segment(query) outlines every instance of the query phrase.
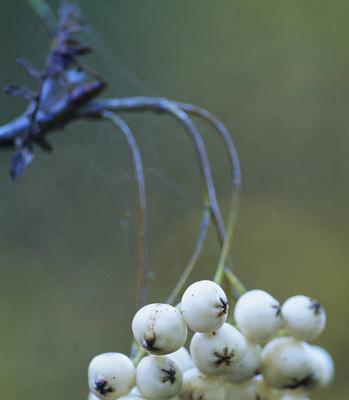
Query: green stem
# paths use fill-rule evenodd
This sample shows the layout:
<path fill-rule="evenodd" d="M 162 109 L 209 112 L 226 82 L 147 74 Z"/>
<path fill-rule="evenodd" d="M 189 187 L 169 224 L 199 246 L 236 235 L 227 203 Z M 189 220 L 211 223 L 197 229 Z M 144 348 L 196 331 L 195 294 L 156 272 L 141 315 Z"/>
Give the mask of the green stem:
<path fill-rule="evenodd" d="M 135 366 L 137 366 L 143 357 L 145 356 L 146 352 L 138 343 L 138 349 L 134 357 L 132 357 L 132 360 Z"/>
<path fill-rule="evenodd" d="M 179 294 L 183 288 L 195 266 L 200 255 L 205 241 L 210 220 L 211 214 L 211 208 L 206 194 L 204 202 L 204 209 L 202 217 L 200 226 L 200 230 L 194 250 L 187 265 L 168 298 L 165 303 L 172 304 Z"/>
<path fill-rule="evenodd" d="M 238 297 L 247 291 L 246 289 L 237 276 L 233 273 L 231 269 L 226 266 L 226 262 L 231 246 L 237 217 L 237 213 L 233 202 L 230 208 L 227 230 L 220 256 L 216 272 L 214 276 L 214 281 L 220 285 L 222 285 L 224 279 L 226 279 L 229 286 L 233 289 L 234 297 Z"/>
<path fill-rule="evenodd" d="M 237 294 L 234 296 L 238 297 L 244 294 L 247 290 L 246 288 L 240 280 L 232 271 L 232 270 L 226 267 L 225 269 L 224 267 L 224 273 L 229 285 L 230 285 L 235 292 Z"/>
<path fill-rule="evenodd" d="M 226 265 L 226 261 L 229 253 L 232 242 L 236 220 L 237 214 L 233 204 L 232 204 L 230 208 L 228 224 L 227 228 L 227 232 L 224 238 L 223 246 L 221 251 L 219 260 L 215 275 L 214 276 L 214 281 L 221 285 L 223 281 L 225 274 L 224 270 Z"/>

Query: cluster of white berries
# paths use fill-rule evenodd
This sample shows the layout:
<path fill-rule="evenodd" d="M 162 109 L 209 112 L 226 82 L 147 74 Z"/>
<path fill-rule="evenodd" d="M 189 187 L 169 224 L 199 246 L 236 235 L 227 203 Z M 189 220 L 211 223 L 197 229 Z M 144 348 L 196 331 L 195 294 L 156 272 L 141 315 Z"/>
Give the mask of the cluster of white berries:
<path fill-rule="evenodd" d="M 320 347 L 311 345 L 306 342 L 317 338 L 326 326 L 326 314 L 318 301 L 305 296 L 290 297 L 282 306 L 271 295 L 261 290 L 252 290 L 241 296 L 237 302 L 233 313 L 236 327 L 227 322 L 229 308 L 227 296 L 220 286 L 213 282 L 205 280 L 196 282 L 187 288 L 177 309 L 167 304 L 150 304 L 140 309 L 133 318 L 132 327 L 134 337 L 147 354 L 135 367 L 128 357 L 119 353 L 107 353 L 96 356 L 90 363 L 88 375 L 90 393 L 89 400 L 107 399 L 134 400 L 151 399 L 205 400 L 308 400 L 309 391 L 326 386 L 331 382 L 334 372 L 333 361 L 328 352 Z M 190 342 L 190 353 L 184 348 L 189 328 L 194 332 Z"/>

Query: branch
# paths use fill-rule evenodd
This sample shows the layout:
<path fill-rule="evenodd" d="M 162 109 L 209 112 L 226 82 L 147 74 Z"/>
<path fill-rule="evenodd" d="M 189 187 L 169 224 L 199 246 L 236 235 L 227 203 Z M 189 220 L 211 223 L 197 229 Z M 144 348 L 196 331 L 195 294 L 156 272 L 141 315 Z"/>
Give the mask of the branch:
<path fill-rule="evenodd" d="M 81 111 L 82 107 L 101 94 L 104 90 L 106 86 L 106 82 L 97 81 L 93 82 L 88 82 L 80 85 L 67 94 L 48 111 L 40 110 L 36 115 L 35 122 L 39 129 L 32 139 L 35 143 L 35 138 L 43 137 L 55 131 L 64 127 L 73 121 L 82 118 Z M 0 148 L 16 147 L 16 141 L 21 138 L 26 137 L 32 129 L 32 122 L 29 108 L 24 114 L 4 125 L 0 126 Z M 100 111 L 99 107 L 95 109 L 96 113 Z M 93 109 L 93 106 L 89 106 Z"/>
<path fill-rule="evenodd" d="M 71 4 L 64 2 L 59 11 L 59 18 L 54 30 L 50 27 L 53 40 L 53 45 L 48 55 L 43 71 L 39 71 L 34 68 L 25 60 L 19 60 L 20 64 L 30 76 L 38 80 L 39 86 L 38 91 L 32 91 L 23 87 L 14 85 L 7 85 L 5 90 L 9 94 L 24 97 L 28 102 L 27 110 L 19 117 L 0 128 L 0 148 L 13 147 L 17 150 L 11 162 L 11 173 L 14 178 L 22 173 L 33 158 L 34 147 L 38 146 L 49 152 L 51 148 L 45 137 L 49 133 L 64 126 L 77 118 L 81 107 L 100 95 L 107 84 L 89 68 L 83 66 L 79 58 L 92 50 L 76 37 L 83 29 L 83 20 L 82 15 L 76 4 Z M 31 4 L 45 22 L 52 24 L 52 13 L 43 0 L 31 0 Z"/>

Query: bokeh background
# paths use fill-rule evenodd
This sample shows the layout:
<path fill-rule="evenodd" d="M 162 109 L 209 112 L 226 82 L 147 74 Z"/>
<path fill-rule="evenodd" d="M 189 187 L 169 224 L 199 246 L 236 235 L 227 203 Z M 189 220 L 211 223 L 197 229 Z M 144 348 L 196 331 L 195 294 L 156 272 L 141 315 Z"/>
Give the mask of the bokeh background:
<path fill-rule="evenodd" d="M 349 126 L 348 122 L 349 92 L 349 3 L 345 1 L 295 0 L 291 1 L 225 0 L 115 0 L 103 1 L 83 0 L 81 5 L 89 23 L 88 37 L 96 52 L 87 61 L 105 75 L 110 83 L 108 96 L 159 95 L 202 105 L 218 115 L 232 131 L 242 163 L 243 187 L 237 232 L 233 243 L 235 270 L 248 287 L 268 290 L 281 301 L 296 293 L 308 294 L 321 300 L 328 312 L 328 328 L 317 343 L 328 348 L 335 358 L 337 372 L 334 384 L 327 392 L 314 394 L 314 399 L 342 400 L 348 397 L 348 354 L 349 350 L 348 283 Z M 10 153 L 0 152 L 0 397 L 7 400 L 44 398 L 48 400 L 84 399 L 86 395 L 86 371 L 89 361 L 95 354 L 106 351 L 128 351 L 131 339 L 130 326 L 136 303 L 136 192 L 127 147 L 121 136 L 107 125 L 81 122 L 53 135 L 54 155 L 37 154 L 36 160 L 21 179 L 13 184 L 7 173 Z M 201 188 L 193 149 L 182 128 L 168 117 L 137 114 L 126 116 L 136 134 L 145 164 L 150 215 L 150 262 L 151 266 L 150 301 L 164 300 L 187 261 L 193 246 L 200 218 Z M 26 57 L 38 65 L 43 64 L 48 44 L 43 26 L 26 1 L 2 0 L 0 18 L 0 84 L 13 83 L 33 84 L 13 62 L 17 57 Z M 223 207 L 227 205 L 230 192 L 227 161 L 220 143 L 205 126 L 201 126 L 211 159 L 220 200 Z M 219 251 L 215 237 L 211 232 L 197 270 L 190 279 L 208 278 L 213 274 Z M 1 95 L 0 99 L 1 121 L 5 122 L 24 110 L 24 101 Z"/>

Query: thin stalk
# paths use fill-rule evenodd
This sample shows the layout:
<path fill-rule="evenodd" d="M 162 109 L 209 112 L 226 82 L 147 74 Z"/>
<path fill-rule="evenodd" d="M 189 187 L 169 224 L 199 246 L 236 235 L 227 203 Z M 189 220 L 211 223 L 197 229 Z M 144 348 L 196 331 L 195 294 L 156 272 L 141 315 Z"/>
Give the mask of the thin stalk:
<path fill-rule="evenodd" d="M 232 190 L 231 199 L 233 211 L 237 216 L 239 193 L 241 189 L 241 171 L 239 159 L 236 147 L 232 138 L 228 130 L 222 122 L 217 117 L 207 110 L 198 106 L 181 102 L 175 102 L 180 108 L 188 113 L 199 117 L 212 126 L 216 131 L 220 137 L 227 151 L 231 170 Z M 230 264 L 232 263 L 231 257 L 227 256 Z"/>
<path fill-rule="evenodd" d="M 186 103 L 180 102 L 175 102 L 182 110 L 186 112 L 197 116 L 201 118 L 213 126 L 221 138 L 225 146 L 229 156 L 229 160 L 231 165 L 231 172 L 232 182 L 237 192 L 241 189 L 241 171 L 239 159 L 235 144 L 228 130 L 225 126 L 217 117 L 207 110 L 198 106 Z"/>
<path fill-rule="evenodd" d="M 135 366 L 137 366 L 143 357 L 145 356 L 146 352 L 139 344 L 138 347 L 137 351 L 133 357 L 131 357 L 132 360 Z"/>
<path fill-rule="evenodd" d="M 139 204 L 138 221 L 139 219 L 138 246 L 138 304 L 140 308 L 147 303 L 147 293 L 148 289 L 147 282 L 148 273 L 147 256 L 147 209 L 145 189 L 145 182 L 143 164 L 140 152 L 134 136 L 130 128 L 124 120 L 112 112 L 108 111 L 101 112 L 102 117 L 108 120 L 122 132 L 127 141 L 131 156 L 133 161 L 135 173 L 135 177 L 138 189 Z"/>
<path fill-rule="evenodd" d="M 211 212 L 210 207 L 207 201 L 206 201 L 200 225 L 200 230 L 196 242 L 194 250 L 187 265 L 168 298 L 165 303 L 172 304 L 179 294 L 183 288 L 193 270 L 200 255 L 206 238 L 211 216 Z"/>
<path fill-rule="evenodd" d="M 232 242 L 236 220 L 237 214 L 234 206 L 232 203 L 230 210 L 228 223 L 227 228 L 227 234 L 224 241 L 217 268 L 216 272 L 214 276 L 214 281 L 220 285 L 222 285 L 224 279 L 226 278 L 233 291 L 235 297 L 238 297 L 246 291 L 245 287 L 243 285 L 236 275 L 226 266 L 226 260 L 230 250 Z"/>
<path fill-rule="evenodd" d="M 131 97 L 133 98 L 111 99 L 100 100 L 91 103 L 90 107 L 95 108 L 108 109 L 114 111 L 141 111 L 148 110 L 161 112 L 165 112 L 175 117 L 184 127 L 187 133 L 192 140 L 195 148 L 200 165 L 200 169 L 206 188 L 212 212 L 212 216 L 218 233 L 220 244 L 223 245 L 225 234 L 225 229 L 220 209 L 217 198 L 207 151 L 199 130 L 190 117 L 173 102 L 163 98 L 139 97 Z M 86 107 L 83 113 L 89 114 L 89 107 Z"/>
<path fill-rule="evenodd" d="M 209 199 L 213 219 L 215 223 L 222 250 L 215 277 L 219 281 L 223 280 L 226 263 L 228 257 L 234 229 L 237 212 L 238 195 L 241 184 L 241 176 L 239 160 L 237 154 L 236 148 L 228 131 L 224 125 L 220 120 L 206 110 L 184 103 L 175 103 L 162 98 L 134 97 L 132 98 L 112 99 L 99 100 L 91 105 L 97 107 L 111 109 L 115 111 L 141 111 L 148 110 L 168 113 L 173 115 L 185 128 L 194 143 L 200 164 L 202 173 Z M 223 221 L 217 199 L 207 152 L 200 133 L 196 126 L 186 113 L 187 111 L 202 118 L 211 124 L 219 134 L 223 141 L 228 152 L 231 168 L 231 173 L 233 188 L 231 199 L 232 203 L 231 216 L 231 220 L 228 237 L 226 237 Z M 185 280 L 181 280 L 180 285 L 184 286 Z M 172 293 L 169 300 L 173 299 Z"/>
<path fill-rule="evenodd" d="M 234 293 L 234 297 L 237 299 L 247 291 L 246 287 L 243 284 L 237 276 L 230 268 L 226 267 L 225 266 L 224 271 L 225 277 L 230 287 L 233 289 Z"/>

